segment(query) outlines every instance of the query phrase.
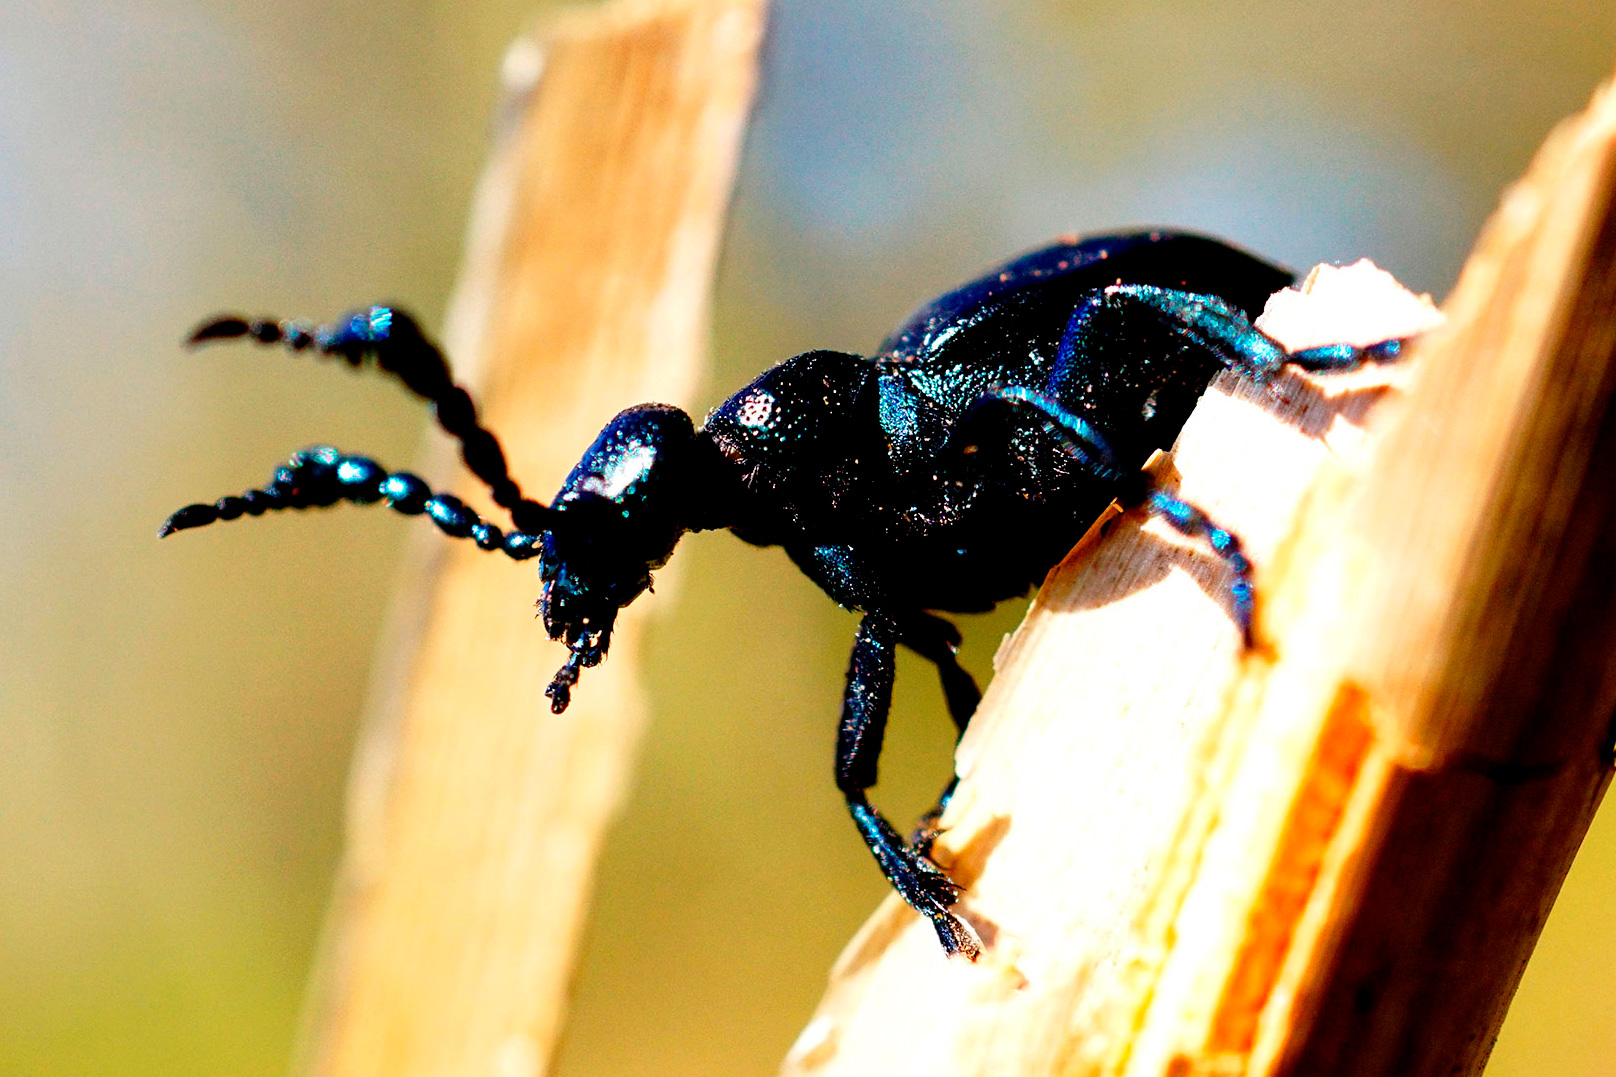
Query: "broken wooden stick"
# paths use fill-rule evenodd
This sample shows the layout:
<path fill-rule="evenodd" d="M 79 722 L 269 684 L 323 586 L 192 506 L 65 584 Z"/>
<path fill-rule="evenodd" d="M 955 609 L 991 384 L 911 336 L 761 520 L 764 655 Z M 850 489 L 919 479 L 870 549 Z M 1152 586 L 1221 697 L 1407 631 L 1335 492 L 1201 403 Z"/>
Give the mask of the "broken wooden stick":
<path fill-rule="evenodd" d="M 1448 323 L 1419 342 L 1407 364 L 1332 379 L 1289 375 L 1275 394 L 1225 376 L 1201 402 L 1174 451 L 1182 494 L 1241 535 L 1258 569 L 1258 646 L 1244 651 L 1229 617 L 1226 574 L 1210 553 L 1131 513 L 1057 567 L 996 662 L 997 675 L 956 754 L 961 783 L 935 854 L 968 889 L 959 909 L 986 943 L 979 962 L 946 961 L 928 924 L 891 897 L 846 948 L 820 1008 L 783 1065 L 789 1075 L 1289 1074 L 1416 1077 L 1479 1073 L 1537 933 L 1609 778 L 1616 690 L 1616 486 L 1609 469 L 1616 446 L 1616 89 L 1603 88 L 1585 113 L 1559 127 L 1487 226 L 1446 308 Z"/>
<path fill-rule="evenodd" d="M 536 576 L 466 544 L 442 544 L 435 580 L 418 604 L 403 603 L 403 646 L 386 666 L 352 779 L 347 852 L 318 975 L 301 1071 L 333 1077 L 488 1074 L 530 1077 L 546 1071 L 558 1038 L 596 855 L 645 717 L 634 658 L 650 603 L 641 602 L 619 619 L 612 662 L 587 674 L 587 687 L 565 715 L 552 715 L 543 689 L 566 655 L 533 618 Z M 688 403 L 705 360 L 709 287 L 753 85 L 763 0 L 621 0 L 600 8 L 570 13 L 512 48 L 501 140 L 482 182 L 447 342 L 459 376 L 478 386 L 484 419 L 502 438 L 512 471 L 535 492 L 555 488 L 601 427 L 622 407 L 648 400 Z"/>

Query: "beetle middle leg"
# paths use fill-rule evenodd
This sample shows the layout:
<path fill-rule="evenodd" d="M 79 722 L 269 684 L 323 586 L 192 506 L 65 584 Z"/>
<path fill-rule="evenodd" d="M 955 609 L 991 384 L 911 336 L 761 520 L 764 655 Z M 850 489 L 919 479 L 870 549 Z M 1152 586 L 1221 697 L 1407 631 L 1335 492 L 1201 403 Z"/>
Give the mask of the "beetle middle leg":
<path fill-rule="evenodd" d="M 959 737 L 963 735 L 981 699 L 981 692 L 972 675 L 958 663 L 957 651 L 961 638 L 958 628 L 947 620 L 927 613 L 904 622 L 900 643 L 934 664 L 938 671 L 948 710 Z M 932 845 L 941 832 L 938 823 L 958 784 L 956 775 L 950 780 L 934 805 L 918 821 L 910 839 L 911 846 L 923 856 L 929 856 Z"/>
<path fill-rule="evenodd" d="M 867 799 L 866 791 L 876 783 L 879 759 L 890 705 L 897 645 L 903 640 L 899 622 L 880 613 L 869 613 L 860 624 L 851 655 L 837 745 L 836 780 L 845 797 L 853 820 L 889 882 L 910 906 L 929 918 L 946 952 L 976 958 L 981 948 L 971 931 L 950 910 L 958 899 L 959 889 L 939 867 L 909 845 Z"/>
<path fill-rule="evenodd" d="M 963 734 L 981 698 L 981 692 L 971 674 L 960 665 L 956 652 L 962 637 L 957 627 L 943 618 L 924 613 L 902 620 L 899 643 L 936 666 L 950 716 L 959 734 Z"/>
<path fill-rule="evenodd" d="M 1044 394 L 1022 387 L 991 388 L 972 410 L 989 411 L 1005 407 L 1035 414 L 1046 431 L 1057 437 L 1074 460 L 1095 477 L 1111 486 L 1118 501 L 1128 507 L 1142 507 L 1160 516 L 1183 535 L 1204 539 L 1235 576 L 1230 588 L 1236 622 L 1246 646 L 1251 646 L 1254 597 L 1251 565 L 1236 534 L 1215 523 L 1203 510 L 1156 486 L 1153 478 L 1144 470 L 1129 472 L 1121 466 L 1107 439 L 1092 424 L 1075 415 Z"/>

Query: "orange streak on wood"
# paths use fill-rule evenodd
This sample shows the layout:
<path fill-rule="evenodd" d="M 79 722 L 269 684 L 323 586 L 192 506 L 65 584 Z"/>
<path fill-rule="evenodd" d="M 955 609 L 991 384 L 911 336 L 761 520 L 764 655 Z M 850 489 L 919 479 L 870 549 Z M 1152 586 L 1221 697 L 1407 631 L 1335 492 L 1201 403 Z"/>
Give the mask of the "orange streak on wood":
<path fill-rule="evenodd" d="M 1207 1045 L 1208 1053 L 1249 1053 L 1255 1043 L 1260 1018 L 1274 988 L 1308 902 L 1313 895 L 1331 843 L 1335 839 L 1373 740 L 1366 694 L 1354 685 L 1344 685 L 1329 713 L 1317 747 L 1280 838 L 1272 866 L 1251 911 L 1246 938 L 1235 961 L 1234 972 L 1220 999 Z"/>

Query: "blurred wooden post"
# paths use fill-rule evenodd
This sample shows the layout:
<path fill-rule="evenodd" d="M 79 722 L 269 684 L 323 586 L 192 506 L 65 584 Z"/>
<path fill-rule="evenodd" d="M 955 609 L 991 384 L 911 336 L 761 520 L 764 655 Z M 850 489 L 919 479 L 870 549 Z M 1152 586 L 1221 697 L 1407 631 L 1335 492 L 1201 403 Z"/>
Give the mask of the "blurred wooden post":
<path fill-rule="evenodd" d="M 635 666 L 642 627 L 656 600 L 642 600 L 620 620 L 609 661 L 585 674 L 566 715 L 551 715 L 543 688 L 566 655 L 533 619 L 536 573 L 463 544 L 440 543 L 435 581 L 401 619 L 413 642 L 388 665 L 352 782 L 348 849 L 311 1006 L 302 1070 L 323 1077 L 482 1075 L 528 1077 L 547 1071 L 558 1038 L 598 846 L 616 803 L 645 714 Z M 597 9 L 574 11 L 512 47 L 502 135 L 479 191 L 466 263 L 446 336 L 458 371 L 477 385 L 486 420 L 503 440 L 514 472 L 533 494 L 548 497 L 603 424 L 621 407 L 648 400 L 689 404 L 704 362 L 710 282 L 754 80 L 764 0 L 622 0 Z M 474 484 L 462 473 L 451 487 L 474 494 Z"/>
<path fill-rule="evenodd" d="M 928 926 L 891 898 L 846 948 L 821 1007 L 784 1064 L 787 1075 L 1256 1075 L 1420 1077 L 1480 1072 L 1531 947 L 1609 778 L 1616 654 L 1616 91 L 1607 86 L 1583 115 L 1560 126 L 1489 223 L 1447 306 L 1448 325 L 1425 338 L 1365 434 L 1344 419 L 1368 403 L 1376 373 L 1288 385 L 1284 405 L 1226 379 L 1190 419 L 1175 454 L 1184 494 L 1246 537 L 1258 567 L 1260 647 L 1242 655 L 1226 615 L 1225 576 L 1203 551 L 1131 516 L 1050 574 L 1024 624 L 998 655 L 998 673 L 956 757 L 961 781 L 937 855 L 969 889 L 962 908 L 988 945 L 978 964 L 945 961 Z"/>

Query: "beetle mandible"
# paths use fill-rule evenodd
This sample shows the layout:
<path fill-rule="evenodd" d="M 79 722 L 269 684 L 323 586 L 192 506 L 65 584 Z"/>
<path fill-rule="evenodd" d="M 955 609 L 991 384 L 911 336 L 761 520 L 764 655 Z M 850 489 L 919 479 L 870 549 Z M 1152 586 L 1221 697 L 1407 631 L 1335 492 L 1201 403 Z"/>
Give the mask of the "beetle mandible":
<path fill-rule="evenodd" d="M 1161 515 L 1182 534 L 1206 541 L 1228 567 L 1236 627 L 1249 638 L 1253 603 L 1252 568 L 1236 536 L 1152 481 L 1143 466 L 1153 450 L 1169 448 L 1211 379 L 1225 368 L 1268 382 L 1288 363 L 1308 371 L 1334 371 L 1397 358 L 1401 342 L 1288 351 L 1250 324 L 1270 294 L 1292 282 L 1291 273 L 1217 240 L 1179 232 L 1150 231 L 1060 240 L 1014 260 L 920 309 L 871 356 L 812 350 L 773 366 L 714 409 L 699 430 L 682 409 L 657 403 L 629 407 L 607 423 L 548 505 L 526 497 L 508 473 L 504 454 L 437 348 L 405 312 L 377 305 L 326 324 L 226 316 L 200 326 L 191 343 L 241 337 L 376 365 L 432 404 L 441 427 L 460 442 L 463 459 L 515 525 L 505 532 L 447 493 L 434 493 L 420 478 L 326 446 L 295 453 L 264 488 L 180 509 L 163 524 L 159 535 L 272 510 L 382 501 L 403 514 L 427 514 L 445 533 L 519 560 L 539 557 L 544 628 L 571 652 L 546 691 L 555 712 L 564 711 L 582 670 L 605 659 L 617 611 L 639 597 L 686 531 L 728 528 L 748 543 L 778 546 L 837 603 L 863 614 L 852 649 L 837 741 L 835 779 L 861 835 L 888 880 L 908 904 L 930 919 L 947 954 L 975 958 L 980 944 L 952 910 L 961 891 L 928 856 L 952 784 L 907 843 L 870 803 L 891 695 L 897 646 L 905 646 L 937 666 L 950 717 L 963 733 L 981 694 L 956 657 L 959 632 L 936 612 L 977 612 L 1029 591 L 1113 501 Z"/>

